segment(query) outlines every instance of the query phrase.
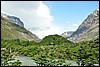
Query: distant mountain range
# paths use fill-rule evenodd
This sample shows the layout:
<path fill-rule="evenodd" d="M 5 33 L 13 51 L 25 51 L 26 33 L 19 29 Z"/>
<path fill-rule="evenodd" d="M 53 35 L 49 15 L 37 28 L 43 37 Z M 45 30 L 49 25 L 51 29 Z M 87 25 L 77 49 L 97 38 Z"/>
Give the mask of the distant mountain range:
<path fill-rule="evenodd" d="M 66 31 L 68 32 L 64 32 L 61 36 L 66 37 L 64 38 L 70 37 L 73 33 L 75 31 Z"/>
<path fill-rule="evenodd" d="M 99 37 L 99 9 L 96 10 L 92 13 L 89 15 L 88 16 L 78 28 L 74 33 L 73 31 L 73 34 L 67 39 L 73 42 L 78 42 L 86 40 L 90 40 L 95 39 L 98 37 Z"/>
<path fill-rule="evenodd" d="M 22 21 L 18 18 L 14 16 L 10 16 L 6 14 L 3 14 L 2 12 L 1 17 L 1 39 L 15 39 L 28 40 L 32 40 L 36 41 L 40 39 L 34 34 L 33 34 L 29 31 L 24 28 L 24 25 Z"/>

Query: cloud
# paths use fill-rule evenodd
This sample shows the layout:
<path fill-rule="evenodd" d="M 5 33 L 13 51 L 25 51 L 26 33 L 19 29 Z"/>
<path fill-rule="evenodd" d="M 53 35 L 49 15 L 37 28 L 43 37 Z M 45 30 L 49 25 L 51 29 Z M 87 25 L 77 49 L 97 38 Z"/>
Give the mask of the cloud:
<path fill-rule="evenodd" d="M 67 27 L 67 31 L 76 31 L 78 28 L 80 24 L 76 24 L 72 23 L 73 24 L 69 24 Z"/>
<path fill-rule="evenodd" d="M 29 30 L 41 38 L 43 38 L 45 36 L 52 34 L 59 34 L 61 31 L 60 32 L 61 28 L 55 25 L 54 24 L 53 20 L 54 22 L 54 17 L 50 14 L 50 10 L 47 5 L 46 5 L 41 1 L 1 1 L 1 11 L 4 12 L 9 13 L 7 14 L 13 15 L 18 17 L 24 22 L 25 28 Z"/>
<path fill-rule="evenodd" d="M 31 32 L 36 33 L 41 39 L 46 36 L 54 34 L 59 34 L 60 36 L 61 32 L 60 30 L 62 29 L 59 27 L 52 26 L 48 29 L 44 29 L 32 30 L 31 28 Z"/>

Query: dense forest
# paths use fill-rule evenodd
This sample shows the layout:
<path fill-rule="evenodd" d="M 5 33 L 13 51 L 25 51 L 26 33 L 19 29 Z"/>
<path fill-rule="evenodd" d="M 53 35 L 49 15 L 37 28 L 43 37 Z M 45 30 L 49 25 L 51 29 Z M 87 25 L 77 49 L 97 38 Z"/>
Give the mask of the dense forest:
<path fill-rule="evenodd" d="M 98 38 L 94 40 L 85 41 L 81 42 L 75 43 L 70 42 L 70 41 L 63 37 L 58 35 L 50 35 L 48 36 L 47 36 L 40 41 L 42 42 L 29 41 L 25 41 L 17 39 L 13 40 L 6 40 L 2 39 L 1 42 L 1 66 L 20 66 L 21 64 L 22 63 L 18 60 L 14 62 L 10 62 L 9 64 L 9 61 L 14 59 L 14 57 L 19 56 L 25 56 L 32 57 L 33 61 L 34 59 L 35 61 L 38 65 L 39 66 L 68 66 L 71 64 L 67 64 L 66 65 L 65 60 L 73 60 L 77 61 L 78 65 L 83 66 L 93 66 L 94 63 L 98 64 L 99 62 L 99 38 Z"/>

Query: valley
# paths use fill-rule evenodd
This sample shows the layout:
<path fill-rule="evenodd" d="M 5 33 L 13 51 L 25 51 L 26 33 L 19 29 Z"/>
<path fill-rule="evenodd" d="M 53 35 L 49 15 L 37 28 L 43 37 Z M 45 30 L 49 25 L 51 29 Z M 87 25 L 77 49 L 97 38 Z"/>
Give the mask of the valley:
<path fill-rule="evenodd" d="M 99 66 L 99 10 L 96 10 L 86 18 L 76 31 L 73 31 L 65 32 L 61 35 L 56 34 L 52 35 L 45 36 L 43 39 L 39 39 L 39 37 L 24 28 L 24 25 L 19 18 L 13 16 L 9 16 L 4 14 L 1 16 L 1 66 Z"/>

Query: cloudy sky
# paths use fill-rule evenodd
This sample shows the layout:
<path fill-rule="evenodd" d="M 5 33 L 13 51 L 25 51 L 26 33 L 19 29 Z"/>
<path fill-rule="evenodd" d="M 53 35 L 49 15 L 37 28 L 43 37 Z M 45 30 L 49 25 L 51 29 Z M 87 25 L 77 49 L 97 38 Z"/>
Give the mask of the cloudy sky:
<path fill-rule="evenodd" d="M 31 31 L 31 32 L 35 34 L 40 38 L 42 38 L 48 35 L 53 34 L 61 34 L 66 31 L 75 31 L 85 18 L 92 12 L 96 9 L 99 8 L 99 1 L 83 1 L 85 2 L 81 1 L 1 1 L 1 12 L 4 13 L 18 17 L 22 20 L 26 29 Z"/>

